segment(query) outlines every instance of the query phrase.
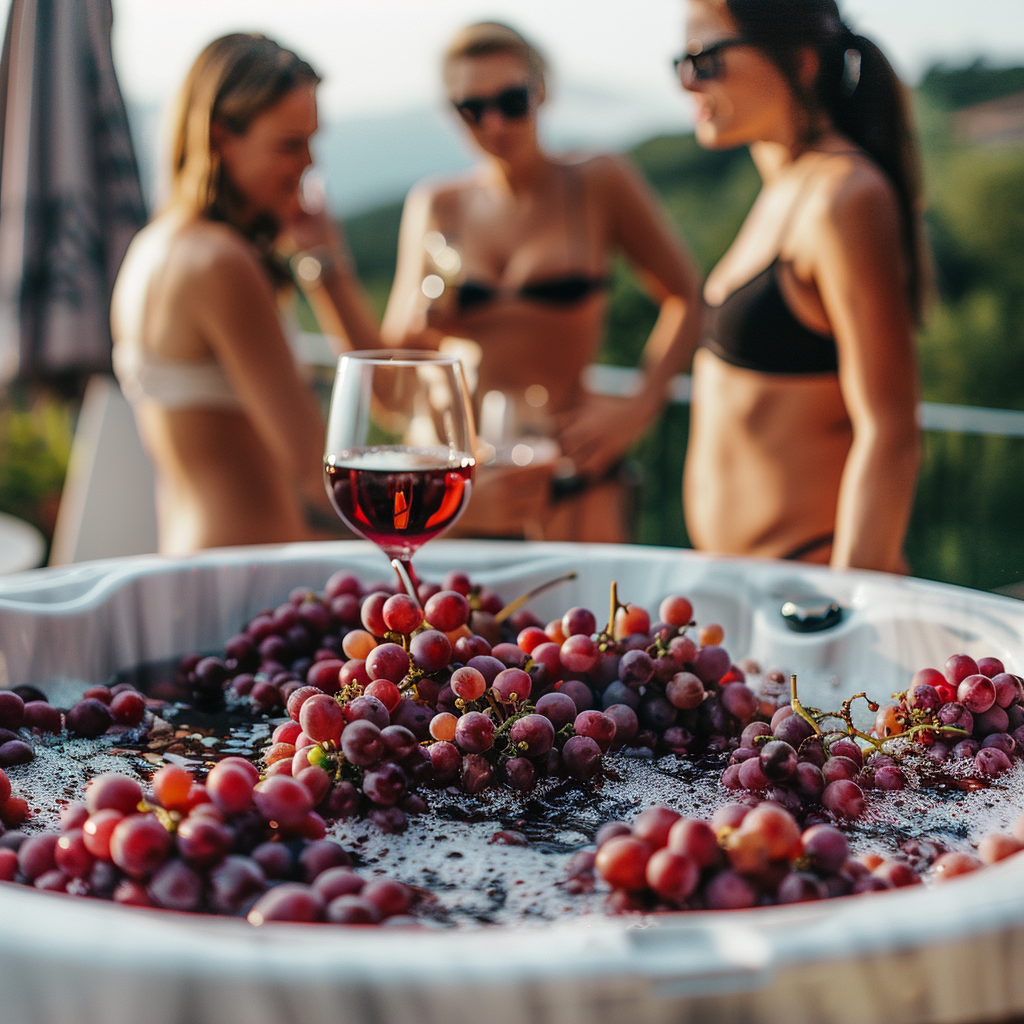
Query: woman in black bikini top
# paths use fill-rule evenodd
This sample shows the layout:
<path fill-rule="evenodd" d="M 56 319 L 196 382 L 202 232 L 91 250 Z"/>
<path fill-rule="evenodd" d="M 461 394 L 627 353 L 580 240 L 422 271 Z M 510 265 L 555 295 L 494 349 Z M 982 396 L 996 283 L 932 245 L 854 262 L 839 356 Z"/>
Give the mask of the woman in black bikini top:
<path fill-rule="evenodd" d="M 446 336 L 473 340 L 480 348 L 478 395 L 500 391 L 535 431 L 552 434 L 564 455 L 557 481 L 553 459 L 480 471 L 471 504 L 458 527 L 465 534 L 615 541 L 627 539 L 622 486 L 608 476 L 660 412 L 671 376 L 684 367 L 697 343 L 700 279 L 646 185 L 624 159 L 607 156 L 558 160 L 543 153 L 537 137 L 536 114 L 544 98 L 544 64 L 536 50 L 508 26 L 486 23 L 464 29 L 452 44 L 445 61 L 445 80 L 451 102 L 484 160 L 478 169 L 461 179 L 421 184 L 410 192 L 403 215 L 396 276 L 381 332 L 390 345 L 439 345 Z M 582 385 L 583 370 L 595 359 L 603 334 L 611 260 L 620 252 L 639 268 L 662 312 L 644 352 L 644 383 L 634 398 L 613 400 L 589 395 Z"/>
<path fill-rule="evenodd" d="M 707 280 L 702 346 L 695 357 L 690 439 L 684 481 L 684 506 L 692 541 L 706 549 L 896 571 L 905 569 L 902 546 L 912 502 L 920 451 L 916 422 L 917 376 L 913 337 L 924 289 L 916 150 L 901 86 L 878 47 L 847 29 L 833 0 L 688 0 L 687 46 L 677 63 L 682 84 L 695 99 L 697 140 L 712 150 L 748 145 L 764 188 L 732 246 Z"/>

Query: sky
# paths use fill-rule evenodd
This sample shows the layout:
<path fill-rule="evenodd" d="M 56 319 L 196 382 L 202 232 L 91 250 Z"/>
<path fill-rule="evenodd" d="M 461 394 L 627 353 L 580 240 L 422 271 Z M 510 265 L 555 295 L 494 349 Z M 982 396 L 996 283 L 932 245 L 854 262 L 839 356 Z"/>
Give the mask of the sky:
<path fill-rule="evenodd" d="M 682 47 L 683 0 L 328 0 L 113 0 L 115 59 L 125 95 L 140 103 L 164 103 L 171 96 L 204 43 L 224 32 L 245 28 L 262 30 L 305 55 L 325 76 L 320 98 L 326 116 L 336 118 L 402 110 L 438 100 L 438 56 L 451 33 L 466 22 L 497 17 L 511 22 L 536 40 L 548 54 L 561 81 L 625 90 L 659 104 L 681 102 L 669 67 L 670 57 Z M 848 22 L 880 44 L 906 78 L 914 82 L 933 59 L 960 61 L 981 53 L 1006 62 L 1024 63 L 1024 0 L 848 0 L 842 5 Z"/>

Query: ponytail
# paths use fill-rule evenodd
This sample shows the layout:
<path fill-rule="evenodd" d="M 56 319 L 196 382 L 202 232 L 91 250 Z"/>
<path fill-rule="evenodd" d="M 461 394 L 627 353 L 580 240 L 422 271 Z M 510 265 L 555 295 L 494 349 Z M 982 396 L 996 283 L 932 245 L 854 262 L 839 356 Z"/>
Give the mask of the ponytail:
<path fill-rule="evenodd" d="M 862 148 L 886 175 L 896 192 L 909 271 L 909 296 L 916 315 L 920 318 L 928 288 L 928 260 L 922 220 L 922 187 L 920 161 L 907 90 L 880 49 L 872 41 L 851 31 L 842 21 L 836 0 L 726 0 L 726 5 L 743 37 L 763 50 L 779 68 L 810 115 L 824 112 L 836 129 Z M 808 47 L 816 50 L 819 60 L 819 72 L 809 91 L 800 83 L 800 51 Z"/>

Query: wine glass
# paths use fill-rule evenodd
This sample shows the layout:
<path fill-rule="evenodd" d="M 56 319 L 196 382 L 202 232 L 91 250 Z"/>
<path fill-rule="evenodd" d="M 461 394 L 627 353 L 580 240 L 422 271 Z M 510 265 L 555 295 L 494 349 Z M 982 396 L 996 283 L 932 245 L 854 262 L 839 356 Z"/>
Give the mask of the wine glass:
<path fill-rule="evenodd" d="M 443 533 L 459 518 L 469 501 L 475 470 L 475 433 L 469 396 L 460 362 L 455 356 L 423 351 L 379 350 L 350 352 L 340 357 L 331 398 L 324 465 L 325 485 L 335 510 L 350 529 L 379 546 L 391 561 L 404 586 L 419 587 L 410 559 L 424 543 Z"/>

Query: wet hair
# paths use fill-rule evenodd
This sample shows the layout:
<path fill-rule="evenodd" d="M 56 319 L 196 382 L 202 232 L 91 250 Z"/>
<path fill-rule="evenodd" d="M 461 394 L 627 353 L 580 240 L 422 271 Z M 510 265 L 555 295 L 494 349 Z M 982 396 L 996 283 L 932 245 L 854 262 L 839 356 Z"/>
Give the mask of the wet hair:
<path fill-rule="evenodd" d="M 759 47 L 779 69 L 808 116 L 808 136 L 815 114 L 825 113 L 835 128 L 865 150 L 887 176 L 897 196 L 910 275 L 910 297 L 915 313 L 920 317 L 929 282 L 929 265 L 922 221 L 922 193 L 920 160 L 907 91 L 880 49 L 868 39 L 853 32 L 843 21 L 836 0 L 723 0 L 743 39 Z M 809 88 L 801 82 L 801 52 L 809 47 L 817 53 L 820 69 Z"/>
<path fill-rule="evenodd" d="M 519 58 L 527 68 L 535 83 L 543 84 L 548 70 L 547 62 L 540 50 L 517 31 L 504 23 L 496 22 L 480 22 L 468 26 L 459 31 L 449 44 L 443 56 L 443 70 L 446 80 L 453 64 L 460 59 L 478 57 L 494 54 L 510 54 Z"/>
<path fill-rule="evenodd" d="M 217 122 L 234 135 L 244 134 L 254 119 L 299 86 L 319 84 L 320 78 L 307 62 L 260 34 L 237 33 L 222 37 L 209 44 L 195 61 L 178 96 L 172 124 L 171 177 L 172 202 L 211 219 L 227 222 L 258 243 L 265 234 L 277 235 L 275 223 L 241 223 L 243 201 L 229 181 L 211 139 L 211 127 Z"/>

